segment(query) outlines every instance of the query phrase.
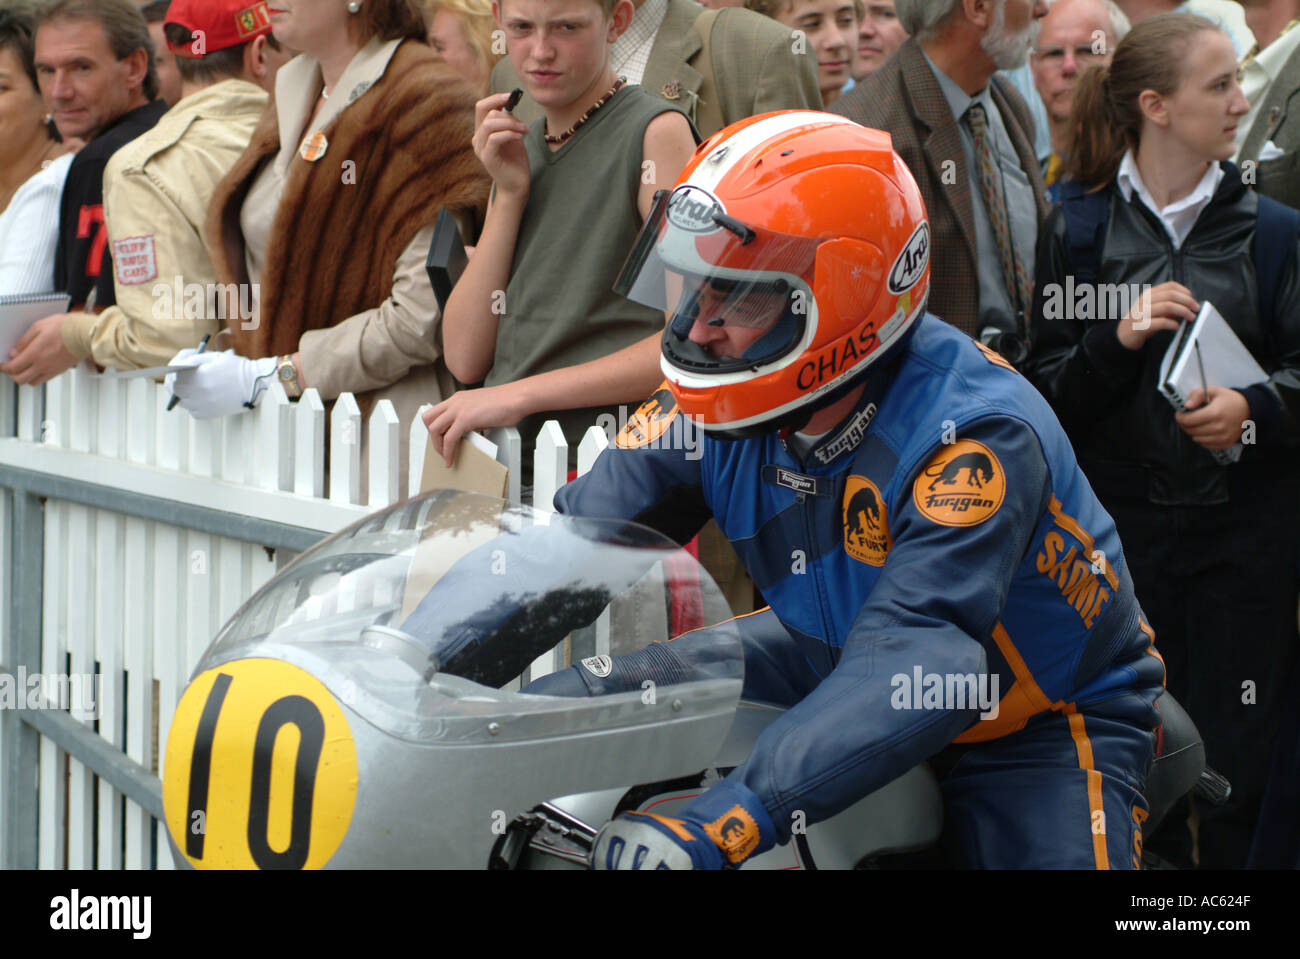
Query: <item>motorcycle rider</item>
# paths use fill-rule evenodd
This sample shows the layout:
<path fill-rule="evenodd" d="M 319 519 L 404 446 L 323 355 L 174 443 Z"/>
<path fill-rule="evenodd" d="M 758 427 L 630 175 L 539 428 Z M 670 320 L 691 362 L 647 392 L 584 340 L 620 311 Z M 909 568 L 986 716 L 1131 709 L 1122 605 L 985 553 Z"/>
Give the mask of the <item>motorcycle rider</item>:
<path fill-rule="evenodd" d="M 929 230 L 920 190 L 886 135 L 829 114 L 791 111 L 752 118 L 721 131 L 701 146 L 669 195 L 659 196 L 617 287 L 632 299 L 670 311 L 661 360 L 674 401 L 671 430 L 625 430 L 589 473 L 559 490 L 554 504 L 563 514 L 637 520 L 684 543 L 712 516 L 731 541 L 771 608 L 738 620 L 746 645 L 746 693 L 789 707 L 759 738 L 747 761 L 687 805 L 679 817 L 624 813 L 601 830 L 593 855 L 594 868 L 715 868 L 737 865 L 836 813 L 928 758 L 940 780 L 946 806 L 946 846 L 956 861 L 970 867 L 1136 868 L 1140 863 L 1144 780 L 1153 752 L 1164 669 L 1139 608 L 1114 525 L 1094 497 L 1053 414 L 1038 393 L 1001 358 L 925 311 L 929 282 Z M 621 676 L 578 666 L 533 683 L 526 691 L 570 694 L 606 689 Z M 673 432 L 701 428 L 699 449 Z M 994 692 L 982 708 L 974 689 Z"/>

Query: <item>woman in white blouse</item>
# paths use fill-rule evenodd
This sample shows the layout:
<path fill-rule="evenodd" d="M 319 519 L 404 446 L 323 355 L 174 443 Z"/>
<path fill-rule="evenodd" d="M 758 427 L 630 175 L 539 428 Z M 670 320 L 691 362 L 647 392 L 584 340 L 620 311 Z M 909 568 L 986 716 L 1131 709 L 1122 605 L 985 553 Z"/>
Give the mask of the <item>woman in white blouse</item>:
<path fill-rule="evenodd" d="M 72 156 L 47 122 L 34 66 L 34 29 L 31 11 L 19 6 L 0 7 L 0 296 L 53 291 L 54 260 L 58 234 L 60 197 Z"/>

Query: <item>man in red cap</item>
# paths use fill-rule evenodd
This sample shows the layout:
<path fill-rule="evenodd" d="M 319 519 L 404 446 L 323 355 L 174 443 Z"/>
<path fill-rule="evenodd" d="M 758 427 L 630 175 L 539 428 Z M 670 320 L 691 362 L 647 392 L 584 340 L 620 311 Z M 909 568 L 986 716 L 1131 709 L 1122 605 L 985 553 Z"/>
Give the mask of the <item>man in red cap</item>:
<path fill-rule="evenodd" d="M 151 129 L 117 151 L 109 161 L 104 174 L 104 215 L 117 303 L 100 313 L 79 312 L 48 317 L 32 326 L 17 345 L 13 359 L 1 368 L 20 383 L 41 383 L 90 356 L 101 366 L 128 369 L 161 366 L 180 349 L 196 346 L 203 336 L 217 333 L 229 318 L 202 240 L 202 227 L 214 188 L 244 150 L 267 103 L 275 72 L 288 57 L 272 36 L 266 0 L 173 0 L 164 27 L 169 49 L 175 54 L 181 78 L 181 100 Z M 250 303 L 250 291 L 241 300 Z"/>

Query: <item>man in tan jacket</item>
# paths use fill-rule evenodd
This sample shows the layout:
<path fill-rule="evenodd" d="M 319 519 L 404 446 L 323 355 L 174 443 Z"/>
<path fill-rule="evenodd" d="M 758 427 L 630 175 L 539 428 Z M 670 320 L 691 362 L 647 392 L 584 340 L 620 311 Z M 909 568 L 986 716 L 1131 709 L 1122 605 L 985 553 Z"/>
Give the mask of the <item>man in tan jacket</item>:
<path fill-rule="evenodd" d="M 250 6 L 248 0 L 174 0 L 165 25 L 170 49 L 176 54 L 182 80 L 182 99 L 152 129 L 114 153 L 104 173 L 104 209 L 117 303 L 99 313 L 79 312 L 47 317 L 29 331 L 14 364 L 27 361 L 35 383 L 45 382 L 88 356 L 103 368 L 134 369 L 163 365 L 180 349 L 195 346 L 204 335 L 217 333 L 226 319 L 214 272 L 202 240 L 202 228 L 214 188 L 244 150 L 267 103 L 276 70 L 286 59 L 271 36 L 265 1 Z"/>

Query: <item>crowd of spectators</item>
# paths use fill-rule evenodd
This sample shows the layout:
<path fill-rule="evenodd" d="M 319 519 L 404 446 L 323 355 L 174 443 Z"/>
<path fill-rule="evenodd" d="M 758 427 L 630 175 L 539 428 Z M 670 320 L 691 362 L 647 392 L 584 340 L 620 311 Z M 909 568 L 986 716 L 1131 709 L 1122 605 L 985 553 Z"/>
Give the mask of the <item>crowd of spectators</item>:
<path fill-rule="evenodd" d="M 153 0 L 0 0 L 0 296 L 61 291 L 69 308 L 30 327 L 0 369 L 19 384 L 40 384 L 81 362 L 126 370 L 178 364 L 167 383 L 193 417 L 239 416 L 277 379 L 292 399 L 313 386 L 327 402 L 350 391 L 367 410 L 386 396 L 406 424 L 423 403 L 433 448 L 450 462 L 465 431 L 517 424 L 529 442 L 545 419 L 559 419 L 572 447 L 602 412 L 618 419 L 657 388 L 663 315 L 611 291 L 634 238 L 699 144 L 727 125 L 770 110 L 827 110 L 887 132 L 921 188 L 930 220 L 931 311 L 1023 370 L 1053 405 L 1120 530 L 1138 595 L 1166 660 L 1169 687 L 1185 702 L 1235 792 L 1226 808 L 1199 810 L 1201 865 L 1300 864 L 1300 711 L 1294 691 L 1300 575 L 1300 267 L 1294 236 L 1280 276 L 1260 277 L 1253 243 L 1260 195 L 1300 205 L 1300 0 L 642 0 Z M 1207 389 L 1199 410 L 1177 414 L 1156 395 L 1154 377 L 1173 330 L 1212 297 L 1271 379 L 1247 390 Z M 1083 276 L 1147 289 L 1121 316 L 1049 317 L 1043 305 L 1054 287 Z M 424 264 L 440 211 L 450 212 L 470 253 L 467 268 L 441 310 Z M 1193 863 L 1187 808 L 1155 843 L 1172 863 Z M 1234 444 L 1245 421 L 1260 429 L 1238 464 L 1222 465 L 1211 454 Z M 738 575 L 728 598 L 747 609 L 753 588 Z M 1081 210 L 1098 225 L 1079 246 Z"/>

